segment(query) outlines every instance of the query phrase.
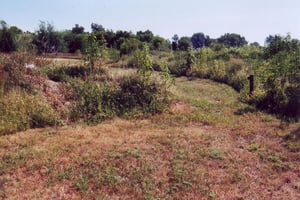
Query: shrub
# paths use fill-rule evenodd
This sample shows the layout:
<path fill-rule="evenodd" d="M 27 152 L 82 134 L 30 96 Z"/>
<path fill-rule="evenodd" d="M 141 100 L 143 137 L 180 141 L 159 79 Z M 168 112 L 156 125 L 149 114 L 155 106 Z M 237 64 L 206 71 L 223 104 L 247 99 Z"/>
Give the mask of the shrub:
<path fill-rule="evenodd" d="M 173 58 L 171 58 L 168 60 L 169 64 L 169 69 L 170 73 L 176 76 L 183 76 L 187 75 L 188 70 L 189 68 L 186 61 L 187 56 L 187 52 L 183 52 L 179 51 L 174 54 Z"/>
<path fill-rule="evenodd" d="M 107 85 L 101 85 L 91 81 L 87 81 L 89 82 L 78 83 L 74 86 L 77 97 L 77 105 L 73 109 L 71 116 L 73 120 L 77 120 L 82 117 L 86 123 L 90 124 L 95 124 L 104 120 L 115 116 L 115 105 L 114 94 L 115 92 L 113 88 Z"/>
<path fill-rule="evenodd" d="M 89 75 L 90 73 L 90 69 L 86 67 L 82 66 L 66 66 L 60 67 L 54 66 L 52 67 L 48 67 L 43 69 L 44 73 L 48 76 L 49 79 L 57 82 L 66 81 L 69 79 L 67 78 L 84 78 L 84 77 Z"/>
<path fill-rule="evenodd" d="M 140 116 L 150 114 L 161 113 L 167 108 L 168 104 L 168 95 L 164 84 L 153 80 L 149 81 L 145 81 L 138 76 L 129 76 L 131 77 L 126 77 L 119 83 L 119 87 L 116 94 L 116 100 L 118 112 L 119 116 Z"/>
<path fill-rule="evenodd" d="M 3 84 L 4 84 L 6 90 L 8 90 L 13 87 L 20 87 L 24 89 L 31 89 L 29 84 L 27 83 L 26 83 L 24 75 L 25 75 L 27 68 L 26 70 L 25 64 L 33 61 L 33 57 L 31 55 L 24 53 L 14 53 L 12 54 L 4 57 L 1 61 L 3 66 L 3 70 L 8 76 L 8 77 Z"/>
<path fill-rule="evenodd" d="M 77 105 L 74 107 L 71 115 L 73 120 L 77 120 L 83 118 L 86 123 L 91 124 L 95 124 L 115 116 L 124 117 L 137 117 L 159 113 L 163 112 L 167 107 L 169 103 L 168 94 L 166 91 L 165 83 L 161 81 L 153 80 L 146 81 L 138 76 L 130 76 L 120 79 L 118 83 L 110 84 L 99 84 L 91 81 L 78 83 L 74 86 L 77 97 Z"/>
<path fill-rule="evenodd" d="M 46 67 L 42 69 L 42 73 L 46 74 L 49 79 L 56 82 L 66 82 L 70 81 L 70 78 L 75 78 L 86 79 L 86 78 L 91 76 L 92 75 L 94 79 L 100 78 L 98 77 L 106 74 L 106 71 L 102 68 L 95 68 L 94 71 L 90 71 L 92 70 L 88 67 L 82 66 L 65 66 L 61 67 L 55 66 L 52 67 Z"/>
<path fill-rule="evenodd" d="M 267 59 L 261 67 L 257 70 L 259 79 L 261 84 L 261 88 L 265 91 L 264 95 L 260 98 L 256 99 L 256 103 L 257 107 L 278 115 L 284 118 L 293 118 L 298 120 L 300 116 L 300 61 L 299 57 L 300 49 L 300 41 L 291 39 L 290 36 L 284 37 L 284 38 L 276 36 L 277 37 L 270 37 L 269 40 L 271 40 L 267 47 L 264 51 L 265 56 Z"/>
<path fill-rule="evenodd" d="M 53 110 L 42 98 L 36 95 L 36 96 L 29 95 L 28 93 L 17 89 L 13 89 L 5 94 L 3 88 L 0 92 L 1 93 L 0 98 L 0 135 L 7 134 L 12 132 L 24 130 L 29 128 L 33 128 L 49 126 L 55 125 L 59 121 Z"/>

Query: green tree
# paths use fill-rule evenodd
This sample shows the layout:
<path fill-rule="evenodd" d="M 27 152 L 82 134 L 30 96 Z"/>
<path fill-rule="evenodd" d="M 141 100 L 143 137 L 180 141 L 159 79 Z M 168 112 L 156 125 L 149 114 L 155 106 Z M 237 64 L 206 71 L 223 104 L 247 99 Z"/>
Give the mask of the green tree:
<path fill-rule="evenodd" d="M 210 38 L 202 33 L 194 33 L 191 38 L 191 40 L 193 47 L 194 48 L 196 49 L 205 47 L 209 46 L 209 45 L 211 42 Z"/>
<path fill-rule="evenodd" d="M 104 27 L 101 25 L 96 23 L 92 23 L 91 26 L 92 32 L 98 32 L 105 31 Z"/>
<path fill-rule="evenodd" d="M 106 56 L 106 46 L 104 45 L 100 46 L 97 40 L 95 33 L 92 33 L 87 36 L 86 46 L 87 44 L 84 54 L 85 52 L 85 58 L 89 63 L 91 71 L 94 71 L 96 66 L 96 65 L 100 64 L 101 65 Z"/>
<path fill-rule="evenodd" d="M 175 34 L 172 38 L 172 50 L 175 51 L 178 49 L 178 42 L 179 38 L 177 34 Z"/>
<path fill-rule="evenodd" d="M 138 50 L 134 55 L 134 56 L 136 60 L 138 69 L 137 72 L 140 77 L 144 80 L 146 81 L 149 80 L 149 79 L 153 72 L 154 71 L 153 66 L 153 62 L 149 52 L 149 47 L 145 43 L 142 49 L 143 50 Z"/>
<path fill-rule="evenodd" d="M 84 33 L 84 27 L 80 26 L 77 24 L 74 25 L 76 26 L 72 28 L 72 33 L 76 34 L 80 34 Z"/>
<path fill-rule="evenodd" d="M 120 55 L 129 54 L 139 49 L 139 48 L 142 44 L 138 39 L 134 38 L 128 38 L 130 39 L 126 39 L 121 45 L 120 50 L 120 54 L 122 54 Z"/>
<path fill-rule="evenodd" d="M 263 108 L 276 113 L 280 114 L 284 116 L 296 118 L 296 119 L 300 117 L 300 40 L 292 39 L 289 35 L 285 37 L 277 36 L 267 38 L 267 46 L 264 51 L 265 57 L 267 59 L 265 65 L 259 69 L 257 74 L 261 82 L 266 93 L 265 97 L 258 103 L 259 107 Z"/>
<path fill-rule="evenodd" d="M 144 31 L 138 31 L 136 35 L 138 39 L 142 42 L 145 42 L 150 43 L 152 40 L 154 36 L 152 32 L 149 30 L 145 30 L 147 31 L 142 32 Z"/>
<path fill-rule="evenodd" d="M 82 51 L 84 47 L 84 35 L 86 35 L 82 33 L 80 34 L 74 34 L 74 33 L 70 31 L 66 31 L 64 37 L 63 36 L 65 44 L 66 43 L 68 50 L 69 53 L 74 53 L 79 50 Z"/>
<path fill-rule="evenodd" d="M 9 27 L 5 21 L 0 21 L 0 52 L 4 52 L 8 53 L 16 50 L 17 46 L 16 45 L 15 38 L 18 33 L 19 33 L 18 30 L 20 30 L 13 27 L 9 28 Z"/>
<path fill-rule="evenodd" d="M 33 43 L 36 47 L 38 51 L 38 53 L 48 53 L 57 52 L 59 49 L 60 44 L 61 46 L 61 41 L 57 32 L 55 32 L 54 27 L 53 25 L 47 22 L 41 21 L 39 25 L 39 30 L 37 31 L 36 32 L 34 36 Z"/>
<path fill-rule="evenodd" d="M 245 37 L 242 36 L 238 34 L 234 33 L 227 33 L 223 35 L 217 39 L 219 43 L 221 43 L 229 47 L 240 47 L 246 45 L 248 43 L 245 38 Z"/>
<path fill-rule="evenodd" d="M 189 37 L 181 37 L 178 41 L 178 48 L 183 51 L 188 51 L 189 47 L 190 49 L 192 45 Z"/>

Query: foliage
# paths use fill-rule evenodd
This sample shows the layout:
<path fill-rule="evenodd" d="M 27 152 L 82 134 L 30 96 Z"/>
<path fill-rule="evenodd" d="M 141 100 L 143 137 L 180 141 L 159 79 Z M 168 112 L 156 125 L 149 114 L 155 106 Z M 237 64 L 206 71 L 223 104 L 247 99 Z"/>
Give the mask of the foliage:
<path fill-rule="evenodd" d="M 188 69 L 187 62 L 186 64 L 187 58 L 187 52 L 183 51 L 176 51 L 173 56 L 168 60 L 169 64 L 168 66 L 170 73 L 176 76 L 182 76 L 187 75 Z"/>
<path fill-rule="evenodd" d="M 81 83 L 78 83 L 74 86 L 78 101 L 72 112 L 73 121 L 82 118 L 89 124 L 95 124 L 104 120 L 114 117 L 114 116 L 137 117 L 150 114 L 161 113 L 167 108 L 169 102 L 168 98 L 168 94 L 166 91 L 166 87 L 163 82 L 153 80 L 151 81 L 146 81 L 138 76 L 130 76 L 119 80 L 119 83 L 115 85 L 111 84 L 99 84 L 90 81 Z"/>
<path fill-rule="evenodd" d="M 135 57 L 138 70 L 137 76 L 124 77 L 117 82 L 109 84 L 99 84 L 90 81 L 82 83 L 78 82 L 74 84 L 75 91 L 77 95 L 78 102 L 76 106 L 73 110 L 72 116 L 74 120 L 81 118 L 83 118 L 87 123 L 94 124 L 111 117 L 118 116 L 127 116 L 127 117 L 148 115 L 162 112 L 167 108 L 168 102 L 168 95 L 167 88 L 169 85 L 167 70 L 163 74 L 163 79 L 158 80 L 150 79 L 153 72 L 152 61 L 149 54 L 149 48 L 145 45 L 142 50 L 137 51 Z"/>
<path fill-rule="evenodd" d="M 106 57 L 106 49 L 105 45 L 103 45 L 99 46 L 96 36 L 96 34 L 92 33 L 88 35 L 86 43 L 87 43 L 87 46 L 84 53 L 85 57 L 85 60 L 87 60 L 91 69 L 91 71 L 94 71 L 96 66 L 101 66 L 101 65 L 103 61 Z"/>
<path fill-rule="evenodd" d="M 17 48 L 16 40 L 16 36 L 22 32 L 22 31 L 15 27 L 8 27 L 7 23 L 4 21 L 0 21 L 0 52 L 4 52 L 8 53 L 16 50 Z"/>
<path fill-rule="evenodd" d="M 259 108 L 265 109 L 271 112 L 279 114 L 285 117 L 291 117 L 297 119 L 300 117 L 300 59 L 300 43 L 298 40 L 292 39 L 288 36 L 284 37 L 274 36 L 273 39 L 267 38 L 267 42 L 270 41 L 270 42 L 264 52 L 264 54 L 268 59 L 264 66 L 258 69 L 259 78 L 261 85 L 265 92 L 265 94 L 257 100 L 257 104 Z"/>
<path fill-rule="evenodd" d="M 220 57 L 219 52 L 214 51 L 210 48 L 203 48 L 195 52 L 191 51 L 192 55 L 194 55 L 194 62 L 191 62 L 191 67 L 187 74 L 189 76 L 195 77 L 206 78 L 219 82 L 228 84 L 238 91 L 240 91 L 244 86 L 247 79 L 247 75 L 248 69 L 245 63 L 239 58 L 232 58 L 227 61 L 222 60 L 216 58 Z"/>
<path fill-rule="evenodd" d="M 17 50 L 17 51 L 22 52 L 26 52 L 37 53 L 34 51 L 36 51 L 32 42 L 33 42 L 33 37 L 35 36 L 31 33 L 21 33 L 23 34 L 18 34 L 16 38 Z"/>
<path fill-rule="evenodd" d="M 0 91 L 0 135 L 6 134 L 31 128 L 50 126 L 52 126 L 58 123 L 58 119 L 53 110 L 46 102 L 43 98 L 39 96 L 35 96 L 31 95 L 26 92 L 17 89 L 13 89 L 5 94 L 2 88 Z"/>
<path fill-rule="evenodd" d="M 95 124 L 109 118 L 115 116 L 115 101 L 113 97 L 114 95 L 114 90 L 110 86 L 97 84 L 91 81 L 81 83 L 80 82 L 74 85 L 75 92 L 77 96 L 78 104 L 74 108 L 72 112 L 72 119 L 75 120 L 82 118 L 89 124 Z"/>
<path fill-rule="evenodd" d="M 194 33 L 191 38 L 191 41 L 194 49 L 196 49 L 206 47 L 210 45 L 211 41 L 209 37 L 210 36 L 206 36 L 202 33 Z"/>
<path fill-rule="evenodd" d="M 134 38 L 131 38 L 127 39 L 121 44 L 120 49 L 120 54 L 123 55 L 130 54 L 138 50 L 142 44 L 141 43 L 138 39 Z"/>
<path fill-rule="evenodd" d="M 4 57 L 1 63 L 3 66 L 3 72 L 7 74 L 7 78 L 5 79 L 4 80 L 3 84 L 5 88 L 6 91 L 11 89 L 12 88 L 18 87 L 24 89 L 31 90 L 31 85 L 27 83 L 24 76 L 27 70 L 25 66 L 28 62 L 29 63 L 33 62 L 33 56 L 27 53 L 13 53 L 8 56 Z"/>
<path fill-rule="evenodd" d="M 229 47 L 240 47 L 246 45 L 247 43 L 246 39 L 242 36 L 238 34 L 234 33 L 227 33 L 223 35 L 217 39 L 219 43 L 221 43 Z"/>
<path fill-rule="evenodd" d="M 42 54 L 56 52 L 59 50 L 60 42 L 59 36 L 57 32 L 55 32 L 54 27 L 53 25 L 48 22 L 41 21 L 39 25 L 39 30 L 37 31 L 36 32 L 34 36 L 33 43 L 36 47 L 38 51 L 39 54 L 44 53 Z"/>
<path fill-rule="evenodd" d="M 83 51 L 84 45 L 84 34 L 71 32 L 70 31 L 66 33 L 63 38 L 65 43 L 68 48 L 68 52 L 70 53 L 74 53 L 78 50 Z M 78 29 L 77 32 L 79 31 Z"/>
<path fill-rule="evenodd" d="M 154 36 L 152 32 L 149 30 L 145 30 L 147 31 L 138 31 L 136 34 L 137 38 L 142 42 L 145 42 L 150 43 L 152 40 Z"/>
<path fill-rule="evenodd" d="M 181 37 L 178 41 L 178 49 L 183 51 L 187 51 L 192 45 L 192 44 L 189 37 Z"/>
<path fill-rule="evenodd" d="M 92 32 L 100 32 L 105 30 L 103 26 L 101 24 L 93 23 L 91 25 Z"/>
<path fill-rule="evenodd" d="M 72 28 L 72 33 L 76 34 L 80 34 L 84 33 L 84 27 L 80 26 L 77 24 L 74 25 L 76 26 Z"/>
<path fill-rule="evenodd" d="M 152 74 L 153 72 L 153 62 L 150 56 L 149 51 L 149 47 L 146 45 L 144 45 L 142 50 L 138 51 L 136 51 L 134 55 L 136 62 L 138 70 L 137 71 L 138 75 L 142 78 L 146 80 L 148 80 Z"/>
<path fill-rule="evenodd" d="M 61 67 L 57 66 L 53 66 L 51 67 L 43 67 L 41 71 L 46 74 L 49 79 L 56 82 L 60 82 L 65 81 L 65 82 L 69 81 L 70 78 L 79 78 L 84 79 L 84 78 L 89 76 L 91 72 L 89 68 L 82 66 L 63 66 Z"/>
<path fill-rule="evenodd" d="M 168 99 L 168 94 L 166 90 L 166 84 L 154 80 L 150 81 L 146 81 L 142 78 L 138 76 L 132 76 L 123 79 L 119 85 L 119 89 L 116 94 L 116 98 L 118 111 L 119 115 L 132 116 L 141 116 L 150 114 L 161 113 L 167 108 L 169 100 Z"/>

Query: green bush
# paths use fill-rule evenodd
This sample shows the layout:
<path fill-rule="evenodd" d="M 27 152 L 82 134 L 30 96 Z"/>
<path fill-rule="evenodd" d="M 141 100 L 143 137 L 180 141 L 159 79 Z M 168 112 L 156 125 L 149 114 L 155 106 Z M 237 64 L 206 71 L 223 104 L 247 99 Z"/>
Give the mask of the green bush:
<path fill-rule="evenodd" d="M 28 93 L 21 90 L 13 89 L 7 93 L 3 93 L 3 88 L 0 92 L 1 93 L 0 98 L 0 135 L 7 134 L 12 132 L 25 130 L 29 128 L 33 128 L 49 126 L 55 125 L 58 121 L 58 117 L 55 114 L 54 110 L 39 96 L 33 96 L 28 94 Z"/>
<path fill-rule="evenodd" d="M 68 81 L 68 78 L 83 78 L 89 75 L 90 73 L 90 69 L 86 67 L 82 66 L 64 66 L 62 67 L 54 66 L 52 67 L 47 67 L 41 70 L 48 76 L 48 78 L 51 80 L 57 82 Z"/>
<path fill-rule="evenodd" d="M 183 76 L 187 75 L 187 73 L 189 68 L 187 64 L 187 52 L 183 52 L 179 51 L 174 54 L 173 58 L 170 58 L 168 61 L 169 65 L 168 66 L 170 73 L 174 75 L 180 77 L 178 76 Z"/>
<path fill-rule="evenodd" d="M 120 79 L 118 83 L 110 84 L 99 84 L 91 81 L 78 83 L 74 86 L 77 97 L 77 105 L 74 107 L 71 115 L 73 120 L 83 119 L 87 124 L 95 124 L 115 116 L 124 117 L 137 117 L 159 113 L 163 112 L 167 108 L 169 103 L 168 94 L 164 83 L 154 80 L 145 81 L 138 76 L 130 76 Z"/>
<path fill-rule="evenodd" d="M 18 87 L 23 89 L 30 90 L 32 89 L 30 85 L 26 82 L 25 78 L 24 74 L 25 75 L 28 69 L 26 69 L 25 65 L 29 63 L 33 62 L 33 56 L 29 54 L 25 53 L 13 53 L 6 56 L 3 56 L 0 63 L 1 65 L 2 63 L 4 72 L 7 73 L 8 77 L 3 84 L 5 88 L 6 91 L 10 90 L 10 88 Z"/>
<path fill-rule="evenodd" d="M 71 115 L 73 120 L 77 120 L 83 118 L 86 123 L 90 124 L 95 124 L 109 118 L 114 117 L 116 113 L 115 108 L 115 101 L 114 96 L 115 90 L 111 87 L 107 85 L 101 85 L 91 81 L 87 81 L 89 82 L 78 83 L 74 86 L 77 97 L 77 105 L 74 107 Z"/>
<path fill-rule="evenodd" d="M 138 76 L 129 76 L 131 77 L 126 77 L 119 83 L 119 87 L 116 93 L 116 99 L 118 114 L 121 116 L 139 116 L 158 113 L 162 113 L 166 109 L 168 105 L 168 95 L 164 84 L 153 80 L 149 81 L 145 81 Z"/>
<path fill-rule="evenodd" d="M 300 116 L 300 60 L 298 55 L 300 54 L 300 42 L 297 40 L 291 39 L 290 36 L 285 37 L 277 36 L 275 37 L 270 37 L 268 46 L 264 49 L 264 53 L 266 60 L 263 64 L 257 71 L 258 78 L 260 82 L 260 87 L 264 90 L 264 94 L 260 98 L 256 99 L 257 107 L 278 115 L 283 118 L 293 118 L 298 120 Z"/>

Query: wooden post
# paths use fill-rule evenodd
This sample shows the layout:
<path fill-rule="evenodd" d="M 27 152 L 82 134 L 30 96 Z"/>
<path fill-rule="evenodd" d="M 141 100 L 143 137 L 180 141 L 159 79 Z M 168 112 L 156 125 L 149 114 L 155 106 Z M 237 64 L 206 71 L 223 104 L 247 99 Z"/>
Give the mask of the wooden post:
<path fill-rule="evenodd" d="M 253 96 L 251 95 L 253 95 L 254 87 L 254 75 L 251 75 L 248 77 L 249 81 L 249 95 Z"/>

